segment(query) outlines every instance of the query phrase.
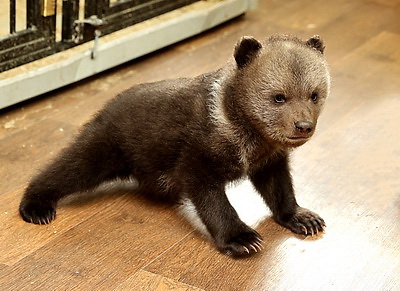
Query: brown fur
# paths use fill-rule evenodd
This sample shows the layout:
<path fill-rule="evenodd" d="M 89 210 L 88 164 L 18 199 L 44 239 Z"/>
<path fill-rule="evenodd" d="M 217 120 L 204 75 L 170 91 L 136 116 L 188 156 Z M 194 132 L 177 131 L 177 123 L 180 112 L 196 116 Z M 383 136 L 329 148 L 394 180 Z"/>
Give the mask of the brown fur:
<path fill-rule="evenodd" d="M 55 216 L 56 203 L 62 198 L 73 193 L 91 189 L 106 181 L 133 177 L 139 181 L 139 193 L 154 195 L 178 202 L 189 201 L 219 250 L 230 255 L 238 256 L 252 253 L 260 249 L 261 239 L 259 234 L 241 221 L 225 195 L 225 185 L 229 182 L 248 176 L 271 210 L 275 220 L 296 233 L 312 234 L 323 230 L 325 223 L 318 215 L 297 205 L 294 195 L 289 168 L 289 152 L 291 148 L 302 145 L 312 136 L 323 104 L 329 92 L 329 74 L 323 54 L 324 48 L 323 42 L 316 36 L 305 42 L 293 37 L 277 36 L 269 38 L 263 45 L 252 37 L 243 37 L 235 47 L 234 56 L 235 61 L 229 63 L 222 69 L 190 79 L 179 79 L 135 86 L 116 97 L 87 124 L 73 143 L 68 147 L 45 169 L 31 181 L 21 202 L 20 213 L 24 220 L 39 224 L 49 223 Z"/>

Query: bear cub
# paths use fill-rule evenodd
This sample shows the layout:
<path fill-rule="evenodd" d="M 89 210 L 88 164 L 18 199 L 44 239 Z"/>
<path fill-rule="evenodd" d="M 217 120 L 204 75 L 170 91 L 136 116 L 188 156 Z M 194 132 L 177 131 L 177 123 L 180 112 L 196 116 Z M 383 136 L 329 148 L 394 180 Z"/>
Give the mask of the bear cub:
<path fill-rule="evenodd" d="M 317 35 L 305 41 L 291 36 L 272 36 L 262 43 L 252 37 L 241 37 L 234 49 L 234 59 L 221 69 L 192 78 L 184 78 L 137 85 L 115 97 L 85 125 L 73 143 L 63 150 L 56 159 L 34 177 L 26 189 L 19 208 L 20 214 L 25 221 L 37 224 L 48 224 L 55 218 L 57 202 L 67 195 L 92 189 L 106 181 L 135 178 L 138 182 L 138 193 L 156 196 L 174 201 L 178 204 L 190 203 L 218 250 L 232 256 L 240 256 L 254 253 L 261 249 L 262 238 L 257 232 L 240 220 L 235 210 L 230 204 L 225 193 L 227 183 L 247 177 L 252 183 L 270 209 L 276 222 L 298 234 L 312 235 L 324 230 L 325 222 L 320 216 L 298 205 L 295 198 L 289 167 L 289 154 L 292 149 L 306 143 L 314 133 L 318 117 L 329 92 L 330 78 L 325 58 L 323 41 Z"/>

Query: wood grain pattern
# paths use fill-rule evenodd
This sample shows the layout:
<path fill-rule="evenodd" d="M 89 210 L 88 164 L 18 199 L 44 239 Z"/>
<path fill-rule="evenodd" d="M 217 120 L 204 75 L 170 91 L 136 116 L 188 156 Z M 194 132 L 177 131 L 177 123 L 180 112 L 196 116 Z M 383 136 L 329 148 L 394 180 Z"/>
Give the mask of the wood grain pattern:
<path fill-rule="evenodd" d="M 189 291 L 199 291 L 203 290 L 195 287 L 180 283 L 174 280 L 163 277 L 159 275 L 148 272 L 141 270 L 134 275 L 130 278 L 122 285 L 115 289 L 117 291 L 129 290 L 148 291 L 157 290 L 162 291 L 166 290 Z"/>
<path fill-rule="evenodd" d="M 50 289 L 54 286 L 63 286 L 63 288 L 77 288 L 81 290 L 86 290 L 96 286 L 107 289 L 115 286 L 115 282 L 121 282 L 127 279 L 141 267 L 153 260 L 169 248 L 180 241 L 187 235 L 189 228 L 181 223 L 179 218 L 171 208 L 160 205 L 156 205 L 137 199 L 132 195 L 124 195 L 114 199 L 114 203 L 86 221 L 77 225 L 66 232 L 61 234 L 45 245 L 11 266 L 7 271 L 0 275 L 0 282 L 7 282 L 1 285 L 6 289 L 11 287 L 21 291 L 26 286 L 31 286 L 39 290 Z M 160 219 L 166 224 L 160 228 Z M 62 213 L 58 220 L 65 220 Z M 81 207 L 74 204 L 74 208 Z M 51 229 L 53 225 L 46 227 Z M 177 225 L 182 226 L 177 229 Z"/>
<path fill-rule="evenodd" d="M 259 8 L 206 33 L 83 81 L 0 112 L 0 290 L 86 290 L 90 289 L 145 290 L 280 290 L 400 290 L 400 284 L 400 155 L 400 2 L 390 0 L 320 1 L 302 0 L 259 1 Z M 251 258 L 235 260 L 218 253 L 206 239 L 197 233 L 169 206 L 151 203 L 135 196 L 131 185 L 106 187 L 84 196 L 75 197 L 61 203 L 56 221 L 48 226 L 36 226 L 25 223 L 19 218 L 17 209 L 23 190 L 31 176 L 73 138 L 80 126 L 117 93 L 135 84 L 183 76 L 193 76 L 221 67 L 232 54 L 233 46 L 241 35 L 252 35 L 261 39 L 274 33 L 292 33 L 304 38 L 319 33 L 326 42 L 326 52 L 331 68 L 333 82 L 332 91 L 320 120 L 315 138 L 292 153 L 293 178 L 299 203 L 319 213 L 327 223 L 326 233 L 313 238 L 298 236 L 276 224 L 269 216 L 256 228 L 265 238 L 264 250 Z M 252 217 L 252 209 L 260 209 L 257 200 L 246 199 L 246 188 L 235 204 Z"/>

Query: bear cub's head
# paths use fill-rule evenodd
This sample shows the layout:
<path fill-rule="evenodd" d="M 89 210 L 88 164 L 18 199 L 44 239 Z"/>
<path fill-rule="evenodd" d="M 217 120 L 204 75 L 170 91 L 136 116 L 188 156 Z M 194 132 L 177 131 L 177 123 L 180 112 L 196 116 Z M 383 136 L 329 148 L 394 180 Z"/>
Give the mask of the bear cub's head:
<path fill-rule="evenodd" d="M 318 117 L 329 92 L 330 84 L 330 78 L 327 64 L 324 55 L 324 43 L 317 35 L 304 42 L 296 37 L 283 36 L 275 36 L 270 38 L 263 44 L 252 37 L 242 37 L 235 47 L 234 56 L 236 63 L 235 75 L 232 80 L 236 89 L 235 105 L 239 111 L 256 130 L 270 142 L 286 147 L 295 147 L 304 144 L 314 133 Z"/>

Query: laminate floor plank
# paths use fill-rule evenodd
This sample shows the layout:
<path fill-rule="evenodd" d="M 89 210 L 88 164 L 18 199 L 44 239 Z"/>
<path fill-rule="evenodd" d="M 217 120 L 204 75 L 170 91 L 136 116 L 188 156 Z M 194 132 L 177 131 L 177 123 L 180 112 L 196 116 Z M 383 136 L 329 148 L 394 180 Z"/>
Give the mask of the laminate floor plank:
<path fill-rule="evenodd" d="M 29 129 L 6 135 L 1 138 L 2 148 L 0 155 L 3 165 L 0 169 L 0 174 L 3 180 L 0 186 L 0 196 L 18 187 L 19 188 L 25 185 L 27 181 L 37 170 L 54 157 L 59 150 L 72 138 L 66 134 L 69 130 L 75 130 L 69 123 L 52 120 L 45 120 L 43 121 L 37 121 L 35 126 L 30 127 Z M 49 148 L 47 142 L 52 142 L 53 147 Z M 46 125 L 50 122 L 51 126 Z M 0 205 L 2 204 L 0 200 Z"/>
<path fill-rule="evenodd" d="M 188 291 L 195 290 L 199 291 L 203 290 L 189 285 L 180 283 L 175 280 L 163 277 L 159 275 L 144 271 L 140 269 L 135 275 L 130 278 L 123 284 L 114 290 L 117 291 L 129 290 L 148 291 L 158 290 L 161 291 L 167 290 Z"/>
<path fill-rule="evenodd" d="M 93 216 L 93 215 L 112 204 L 117 203 L 124 198 L 118 192 L 112 191 L 99 191 L 86 195 L 87 197 L 74 196 L 67 200 L 61 201 L 57 210 L 57 217 L 61 217 L 48 225 L 44 225 L 40 226 L 26 223 L 20 217 L 18 212 L 19 198 L 19 194 L 23 191 L 20 189 L 2 196 L 0 207 L 0 215 L 2 226 L 0 229 L 0 262 L 8 265 L 12 265 L 47 244 L 67 231 Z"/>
<path fill-rule="evenodd" d="M 357 237 L 350 233 L 346 235 L 331 235 L 327 233 L 324 237 L 317 239 L 295 237 L 287 231 L 275 226 L 261 225 L 258 230 L 266 239 L 263 252 L 249 259 L 233 260 L 215 252 L 204 240 L 194 235 L 187 238 L 183 244 L 177 245 L 161 258 L 144 269 L 206 290 L 368 290 L 397 290 L 400 286 L 396 275 L 400 269 L 397 251 L 392 249 L 383 249 L 379 246 Z M 336 231 L 329 226 L 329 232 Z"/>
<path fill-rule="evenodd" d="M 181 219 L 171 208 L 164 205 L 155 205 L 131 195 L 124 195 L 111 206 L 101 211 L 90 219 L 63 233 L 49 243 L 19 261 L 0 273 L 0 285 L 3 290 L 48 290 L 56 288 L 81 290 L 96 289 L 108 289 L 116 287 L 133 275 L 141 267 L 153 260 L 190 233 L 190 227 L 182 223 Z M 66 219 L 60 212 L 59 222 Z M 165 224 L 160 228 L 160 221 Z"/>

